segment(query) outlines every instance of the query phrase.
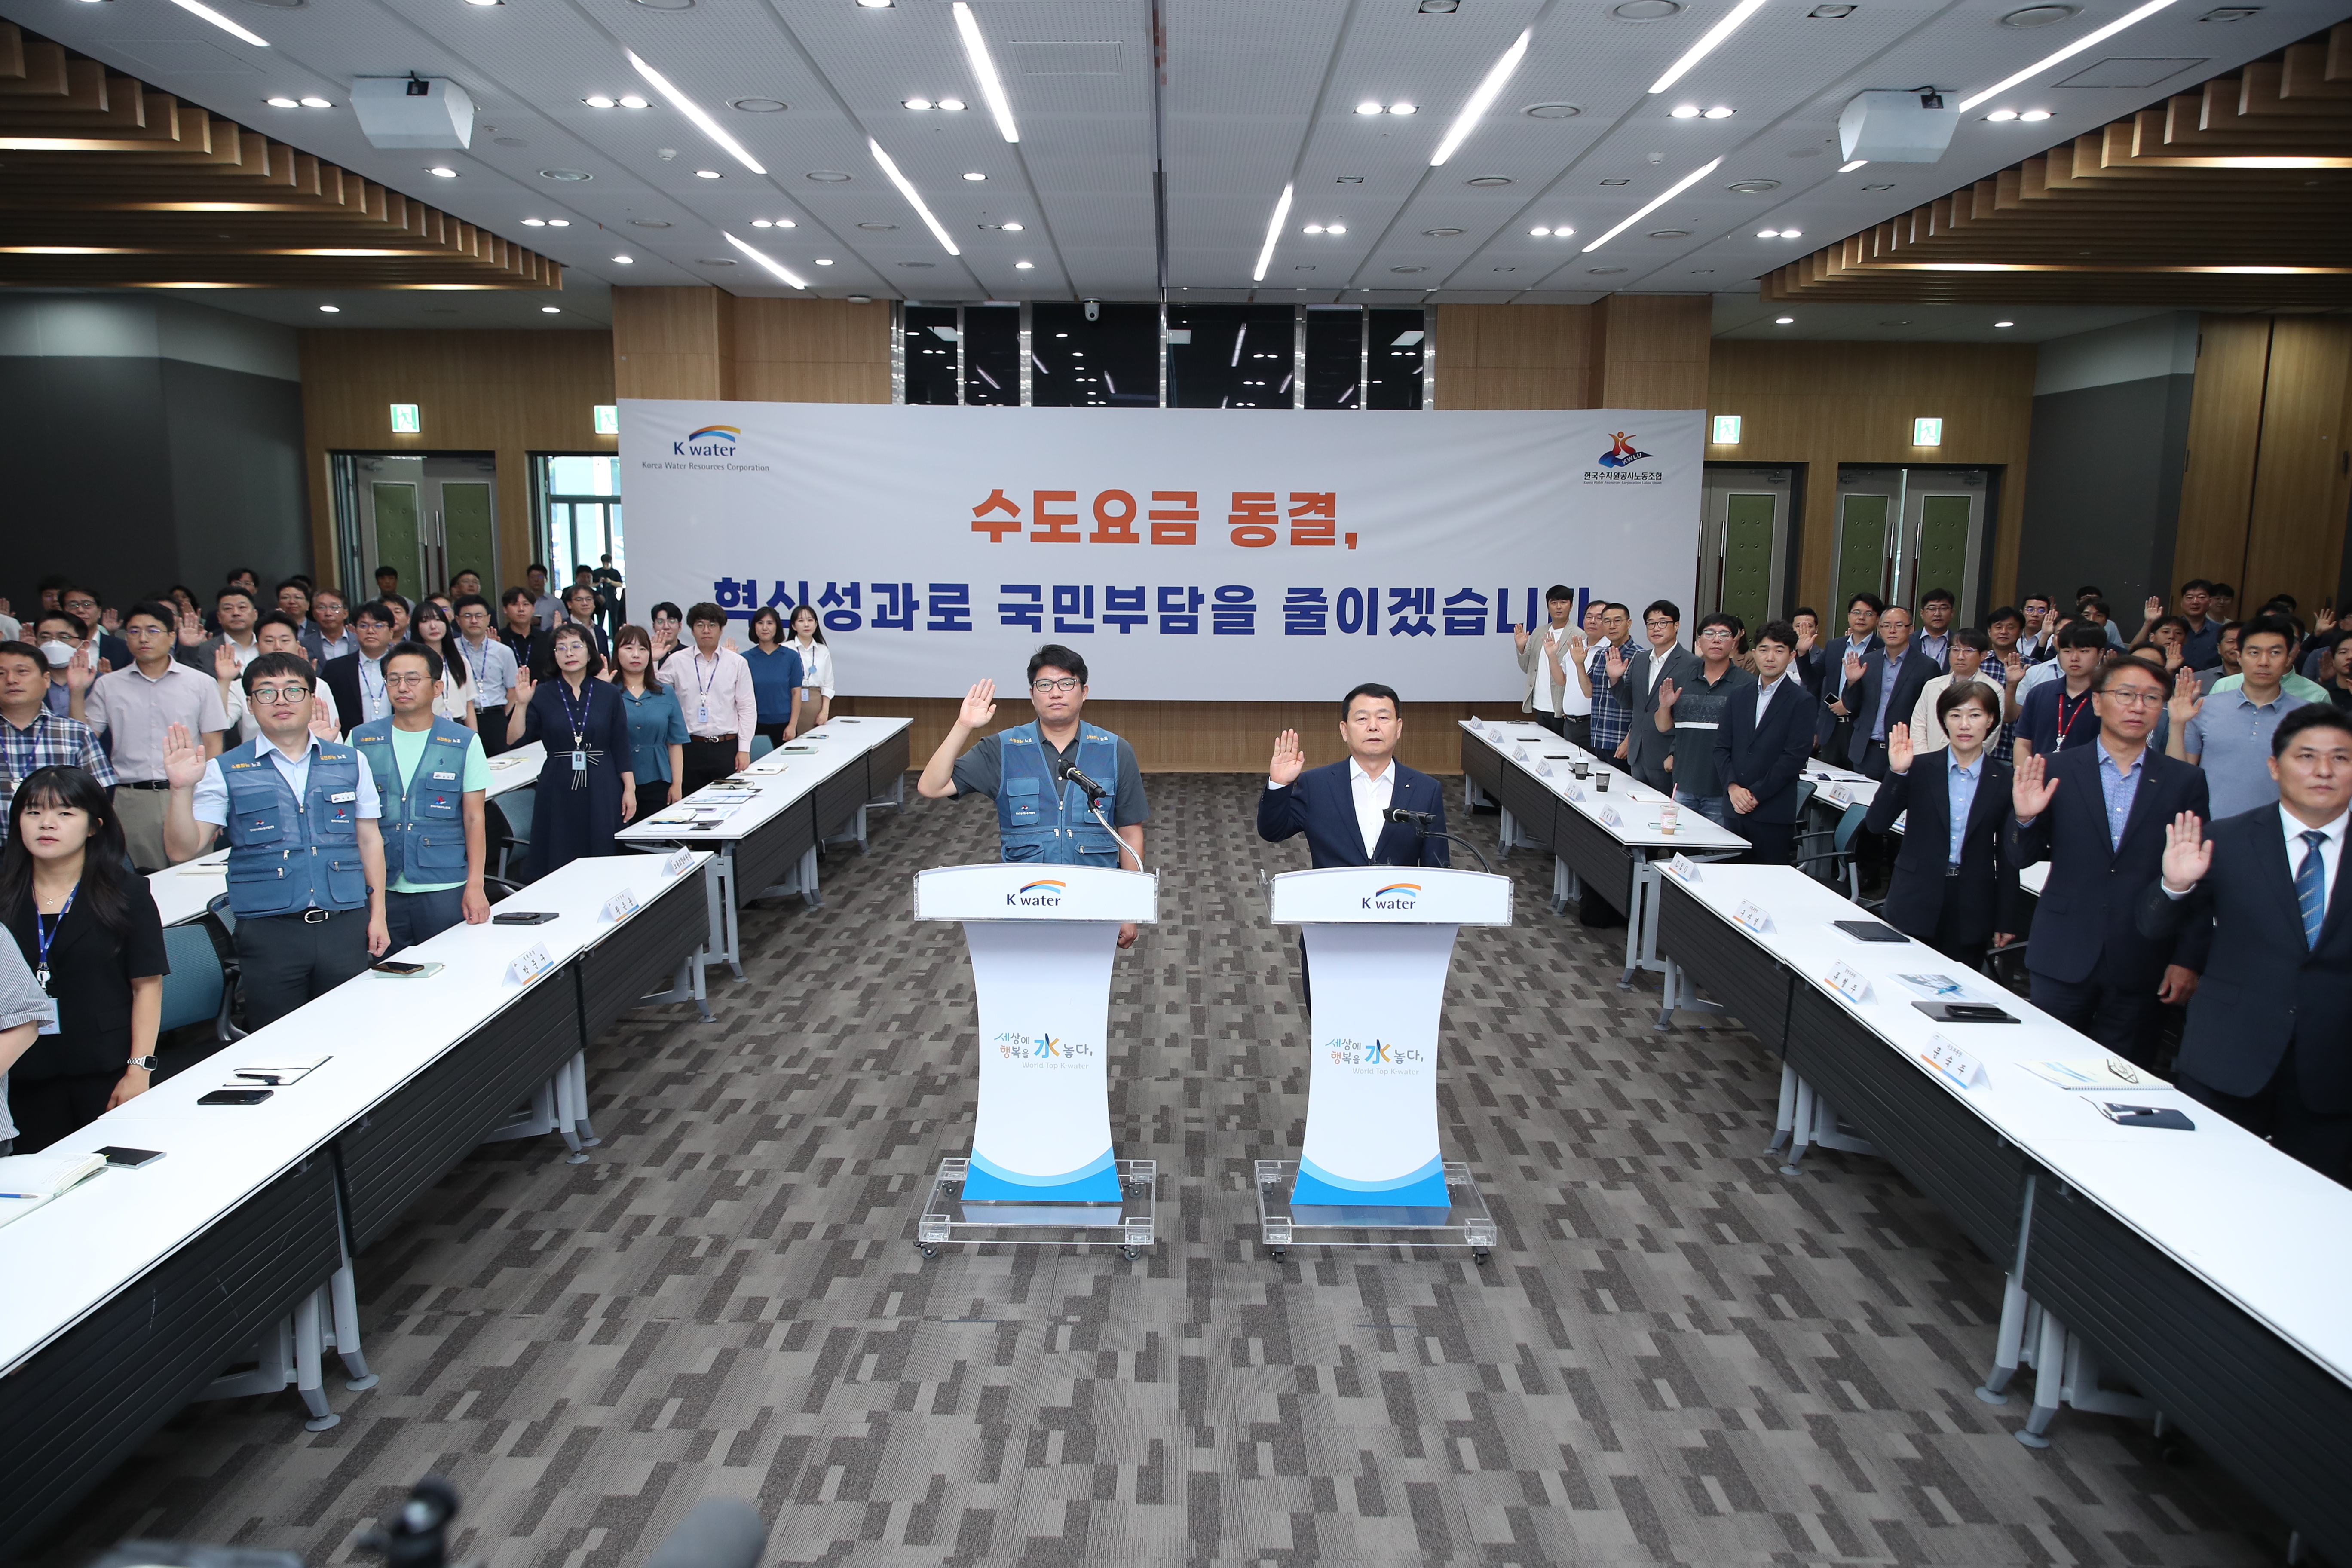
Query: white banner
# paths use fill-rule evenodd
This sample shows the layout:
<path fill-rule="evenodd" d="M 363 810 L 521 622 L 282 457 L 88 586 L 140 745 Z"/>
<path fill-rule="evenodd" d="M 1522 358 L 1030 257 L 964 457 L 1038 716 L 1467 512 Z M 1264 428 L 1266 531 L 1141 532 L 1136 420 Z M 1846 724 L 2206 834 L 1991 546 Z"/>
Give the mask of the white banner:
<path fill-rule="evenodd" d="M 1331 700 L 1360 680 L 1383 680 L 1410 700 L 1516 700 L 1523 689 L 1510 627 L 1541 619 L 1548 584 L 1631 604 L 1687 597 L 1695 573 L 1702 466 L 1702 411 L 1263 411 L 999 408 L 623 400 L 620 447 L 632 617 L 647 621 L 653 603 L 714 601 L 744 620 L 761 606 L 813 603 L 822 613 L 842 695 L 952 697 L 983 676 L 1018 690 L 1029 654 L 1042 642 L 1064 642 L 1087 658 L 1094 695 L 1114 699 Z"/>

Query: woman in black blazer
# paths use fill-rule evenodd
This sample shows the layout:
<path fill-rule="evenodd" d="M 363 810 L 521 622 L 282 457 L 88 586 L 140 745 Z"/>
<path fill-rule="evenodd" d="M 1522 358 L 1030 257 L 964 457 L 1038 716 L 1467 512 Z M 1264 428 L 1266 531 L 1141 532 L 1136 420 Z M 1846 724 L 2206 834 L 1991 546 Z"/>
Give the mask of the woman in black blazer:
<path fill-rule="evenodd" d="M 25 779 L 11 802 L 6 845 L 0 852 L 0 918 L 58 1010 L 57 1032 L 41 1035 L 7 1072 L 9 1112 L 17 1128 L 16 1153 L 41 1150 L 147 1089 L 153 1067 L 166 959 L 160 915 L 145 880 L 127 865 L 123 832 L 102 785 L 79 767 L 56 766 L 38 769 Z"/>
<path fill-rule="evenodd" d="M 1907 812 L 1906 827 L 1881 914 L 1888 923 L 1963 963 L 1980 966 L 1988 940 L 1997 948 L 2011 942 L 2021 919 L 2016 871 L 2002 851 L 2000 830 L 2011 795 L 2011 770 L 1986 753 L 1987 742 L 2000 729 L 1999 697 L 1982 682 L 1971 681 L 1948 688 L 1937 699 L 1937 714 L 1949 739 L 1949 749 L 1915 756 L 1906 723 L 1891 727 L 1888 742 L 1888 769 L 1869 810 L 1865 824 L 1873 833 L 1889 833 L 1897 815 Z M 1954 778 L 1955 770 L 1976 773 L 1956 848 L 1952 828 L 1955 787 L 1968 795 L 1968 785 Z"/>

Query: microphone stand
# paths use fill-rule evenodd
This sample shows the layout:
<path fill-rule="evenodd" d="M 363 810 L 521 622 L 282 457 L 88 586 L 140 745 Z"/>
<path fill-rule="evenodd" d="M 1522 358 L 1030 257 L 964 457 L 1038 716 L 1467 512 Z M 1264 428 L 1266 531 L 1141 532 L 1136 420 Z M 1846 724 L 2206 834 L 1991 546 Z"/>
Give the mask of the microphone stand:
<path fill-rule="evenodd" d="M 1414 825 L 1420 838 L 1433 838 L 1445 843 L 1459 845 L 1469 851 L 1486 873 L 1492 875 L 1494 870 L 1477 846 L 1466 839 L 1450 834 L 1433 831 L 1426 826 L 1431 816 L 1399 807 L 1391 807 L 1383 814 L 1390 822 Z"/>

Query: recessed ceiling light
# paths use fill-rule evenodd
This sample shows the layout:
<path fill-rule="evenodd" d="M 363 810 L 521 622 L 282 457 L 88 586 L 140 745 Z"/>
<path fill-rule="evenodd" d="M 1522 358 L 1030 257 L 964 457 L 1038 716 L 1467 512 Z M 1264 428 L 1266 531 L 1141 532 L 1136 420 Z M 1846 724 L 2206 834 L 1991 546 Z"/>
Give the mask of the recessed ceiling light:
<path fill-rule="evenodd" d="M 1457 227 L 1438 227 L 1422 231 L 1425 236 L 1434 237 L 1450 237 L 1458 236 L 1465 231 Z"/>
<path fill-rule="evenodd" d="M 815 265 L 819 266 L 827 267 L 835 264 L 832 258 L 816 258 Z"/>
<path fill-rule="evenodd" d="M 1991 111 L 1984 117 L 1990 122 L 2005 122 L 2016 120 L 2019 116 L 2016 110 L 2008 109 L 2001 109 Z"/>
<path fill-rule="evenodd" d="M 457 170 L 445 165 L 436 165 L 429 168 L 427 172 L 437 178 L 458 178 Z"/>
<path fill-rule="evenodd" d="M 962 174 L 961 178 L 968 182 L 984 182 L 988 177 L 984 172 L 969 171 Z"/>
<path fill-rule="evenodd" d="M 1719 157 L 1692 171 L 1581 248 L 1586 255 L 1596 250 L 1621 233 L 1718 168 L 1723 159 Z"/>
<path fill-rule="evenodd" d="M 268 106 L 282 109 L 288 109 L 299 107 L 299 100 L 283 97 L 273 97 L 265 100 Z"/>
<path fill-rule="evenodd" d="M 965 0 L 954 0 L 950 10 L 973 78 L 978 83 L 994 119 L 1003 142 L 1017 144 L 1019 134 L 1005 88 L 998 73 L 975 15 Z"/>
<path fill-rule="evenodd" d="M 1001 226 L 1002 230 L 1005 232 L 1021 232 L 1025 228 L 1024 225 L 1016 221 L 1008 221 Z"/>
<path fill-rule="evenodd" d="M 1408 116 L 1417 113 L 1418 106 L 1410 102 L 1398 102 L 1389 105 L 1388 111 L 1391 115 Z"/>
<path fill-rule="evenodd" d="M 341 307 L 331 304 L 322 304 L 317 308 L 323 313 L 340 313 Z"/>
<path fill-rule="evenodd" d="M 590 107 L 601 110 L 609 109 L 616 106 L 616 100 L 609 96 L 601 94 L 593 94 L 583 98 L 583 102 Z"/>
<path fill-rule="evenodd" d="M 614 263 L 624 265 L 630 265 L 634 263 L 634 258 L 625 254 L 620 254 L 610 258 Z"/>
<path fill-rule="evenodd" d="M 1679 14 L 1684 7 L 1675 0 L 1626 0 L 1613 8 L 1612 14 L 1621 19 L 1644 22 L 1666 19 Z"/>
<path fill-rule="evenodd" d="M 317 110 L 329 109 L 334 107 L 330 100 L 322 97 L 306 96 L 299 100 L 301 107 Z"/>
<path fill-rule="evenodd" d="M 1691 231 L 1684 229 L 1666 228 L 1649 232 L 1649 237 L 1662 239 L 1678 238 L 1689 237 Z"/>
<path fill-rule="evenodd" d="M 1458 11 L 1459 0 L 1420 0 L 1417 9 L 1419 14 L 1433 15 L 1452 15 Z"/>
<path fill-rule="evenodd" d="M 1780 182 L 1769 179 L 1751 179 L 1734 183 L 1726 188 L 1742 194 L 1762 194 L 1780 188 Z"/>
<path fill-rule="evenodd" d="M 1360 115 L 1377 115 L 1384 112 L 1384 106 L 1377 101 L 1366 100 L 1355 106 L 1354 112 Z"/>
<path fill-rule="evenodd" d="M 756 98 L 745 98 L 732 100 L 730 106 L 741 112 L 763 113 L 783 111 L 789 108 L 788 104 L 772 99 Z"/>
<path fill-rule="evenodd" d="M 1465 182 L 1471 186 L 1484 188 L 1492 188 L 1507 186 L 1514 183 L 1510 177 L 1496 175 L 1475 177 Z"/>
<path fill-rule="evenodd" d="M 1702 112 L 1700 107 L 1695 104 L 1684 104 L 1675 107 L 1670 110 L 1670 117 L 1681 120 L 1699 117 Z"/>
<path fill-rule="evenodd" d="M 1718 121 L 1731 117 L 1736 111 L 1730 108 L 1724 106 L 1715 106 L 1706 110 L 1703 118 L 1712 121 Z"/>
<path fill-rule="evenodd" d="M 2032 28 L 2053 25 L 2066 20 L 2078 14 L 2080 6 L 2065 4 L 2035 5 L 2005 15 L 1999 19 L 2001 26 L 2012 28 Z"/>
<path fill-rule="evenodd" d="M 852 180 L 852 175 L 845 172 L 826 170 L 810 171 L 804 175 L 809 180 L 823 183 L 845 183 Z"/>
<path fill-rule="evenodd" d="M 1775 318 L 1775 324 L 1781 325 L 1792 324 L 1794 320 L 1792 317 L 1783 317 Z"/>
<path fill-rule="evenodd" d="M 1867 160 L 1855 159 L 1842 165 L 1837 172 L 1841 174 L 1853 172 L 1867 165 Z"/>
<path fill-rule="evenodd" d="M 2038 109 L 2021 111 L 2018 117 L 2021 121 L 2030 123 L 2046 121 L 2052 117 L 2052 111 Z"/>
<path fill-rule="evenodd" d="M 1529 232 L 1530 236 L 1540 237 L 1549 237 L 1551 231 L 1549 226 L 1538 226 L 1530 228 Z"/>
<path fill-rule="evenodd" d="M 546 226 L 546 220 L 535 217 L 530 217 L 520 220 L 525 226 Z"/>
<path fill-rule="evenodd" d="M 1531 39 L 1531 29 L 1523 29 L 1512 45 L 1499 57 L 1467 99 L 1430 160 L 1430 167 L 1443 166 L 1459 147 L 1486 113 L 1528 51 Z"/>
<path fill-rule="evenodd" d="M 856 0 L 857 5 L 861 8 L 877 9 L 893 8 L 893 0 Z"/>
<path fill-rule="evenodd" d="M 1264 280 L 1279 237 L 1282 224 L 1286 221 L 1293 202 L 1294 185 L 1287 183 L 1275 205 L 1261 250 L 1255 261 L 1252 279 L 1255 283 Z"/>
<path fill-rule="evenodd" d="M 1769 239 L 1778 237 L 1778 230 L 1770 228 L 1758 230 L 1756 237 L 1762 239 Z"/>
<path fill-rule="evenodd" d="M 1652 94 L 1664 92 L 1720 45 L 1762 6 L 1764 0 L 1740 0 L 1733 9 L 1705 34 L 1659 78 L 1647 89 Z M 1622 15 L 1624 8 L 1621 6 L 1618 14 Z"/>
<path fill-rule="evenodd" d="M 1788 239 L 1794 239 L 1801 237 L 1801 230 L 1792 227 L 1780 230 L 1780 237 Z"/>
<path fill-rule="evenodd" d="M 268 41 L 253 33 L 197 0 L 173 0 L 180 7 L 230 33 L 247 44 L 260 47 L 269 47 Z"/>
<path fill-rule="evenodd" d="M 548 226 L 560 227 L 571 226 L 570 220 L 558 218 L 547 220 Z"/>
<path fill-rule="evenodd" d="M 695 171 L 697 177 L 714 180 L 723 177 L 722 173 L 719 171 L 707 169 L 698 169 Z"/>
<path fill-rule="evenodd" d="M 561 307 L 548 306 L 540 307 L 541 313 L 551 314 L 561 313 Z"/>
<path fill-rule="evenodd" d="M 504 0 L 467 0 L 467 4 L 478 6 L 491 6 L 502 4 Z"/>
<path fill-rule="evenodd" d="M 567 183 L 585 182 L 593 179 L 593 174 L 584 171 L 559 168 L 547 168 L 539 171 L 540 177 L 553 181 Z"/>
<path fill-rule="evenodd" d="M 1996 329 L 2004 329 L 2012 328 L 2016 323 L 2011 321 L 1998 321 L 1992 324 Z"/>
<path fill-rule="evenodd" d="M 650 229 L 666 229 L 671 226 L 669 221 L 646 218 L 634 218 L 628 220 L 629 226 Z"/>
<path fill-rule="evenodd" d="M 1326 231 L 1328 235 L 1337 236 L 1345 235 L 1348 231 L 1344 225 L 1334 224 L 1327 226 Z"/>
<path fill-rule="evenodd" d="M 751 226 L 757 228 L 768 228 L 773 226 L 772 220 L 763 219 L 751 220 Z"/>
<path fill-rule="evenodd" d="M 1026 260 L 1017 260 L 1014 265 L 1016 269 L 1025 270 L 1032 269 L 1034 264 Z"/>
<path fill-rule="evenodd" d="M 665 76 L 634 50 L 623 50 L 633 68 L 677 110 L 752 174 L 765 174 L 768 171 L 702 108 L 673 85 Z"/>
<path fill-rule="evenodd" d="M 1304 226 L 1302 233 L 1309 235 L 1321 235 L 1324 231 L 1323 226 L 1318 224 L 1311 224 Z"/>
<path fill-rule="evenodd" d="M 937 107 L 943 111 L 957 112 L 965 110 L 968 105 L 962 100 L 950 98 L 938 100 Z"/>
<path fill-rule="evenodd" d="M 1542 102 L 1528 105 L 1521 110 L 1522 114 L 1528 117 L 1542 119 L 1564 119 L 1576 117 L 1581 113 L 1580 106 L 1563 102 Z"/>
<path fill-rule="evenodd" d="M 617 100 L 620 107 L 631 110 L 642 110 L 649 107 L 649 100 L 641 96 L 631 94 L 621 96 Z"/>
<path fill-rule="evenodd" d="M 925 111 L 932 110 L 935 106 L 933 100 L 924 98 L 918 97 L 903 100 L 902 106 L 909 110 Z"/>

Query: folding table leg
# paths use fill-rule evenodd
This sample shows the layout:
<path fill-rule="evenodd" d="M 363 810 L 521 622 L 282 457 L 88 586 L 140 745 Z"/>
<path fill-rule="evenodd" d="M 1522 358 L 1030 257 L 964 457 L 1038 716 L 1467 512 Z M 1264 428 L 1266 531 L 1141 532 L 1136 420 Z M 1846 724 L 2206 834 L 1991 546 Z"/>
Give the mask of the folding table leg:
<path fill-rule="evenodd" d="M 1768 1155 L 1778 1153 L 1791 1139 L 1796 1123 L 1796 1110 L 1801 1081 L 1793 1068 L 1783 1060 L 1776 1117 L 1774 1136 L 1764 1153 Z"/>
<path fill-rule="evenodd" d="M 354 1270 L 349 1257 L 331 1279 L 329 1288 L 332 1310 L 333 1335 L 337 1352 L 350 1376 L 345 1385 L 351 1392 L 362 1392 L 376 1385 L 380 1379 L 368 1369 L 362 1345 Z"/>
<path fill-rule="evenodd" d="M 552 1125 L 567 1146 L 566 1163 L 575 1164 L 586 1163 L 588 1157 L 583 1152 L 577 1127 L 580 1117 L 580 1108 L 575 1101 L 572 1078 L 568 1062 L 557 1069 L 549 1081 L 546 1091 L 553 1100 Z"/>
<path fill-rule="evenodd" d="M 327 1430 L 340 1424 L 341 1417 L 332 1413 L 323 1394 L 320 1300 L 322 1290 L 315 1290 L 304 1297 L 295 1309 L 294 1324 L 296 1387 L 310 1415 L 305 1429 L 315 1432 Z"/>
<path fill-rule="evenodd" d="M 1801 1162 L 1811 1142 L 1816 1111 L 1816 1096 L 1811 1086 L 1800 1077 L 1797 1080 L 1791 1128 L 1790 1158 L 1780 1168 L 1781 1174 L 1793 1176 L 1801 1173 Z"/>
<path fill-rule="evenodd" d="M 2030 1300 L 2023 1289 L 2018 1274 L 2013 1272 L 2005 1278 L 2002 1307 L 1997 1334 L 1994 1363 L 1984 1384 L 1975 1391 L 1978 1398 L 1988 1404 L 2001 1405 L 2008 1403 L 2005 1390 L 2021 1363 L 2025 1324 Z"/>
<path fill-rule="evenodd" d="M 572 1100 L 575 1110 L 575 1124 L 579 1131 L 581 1144 L 584 1149 L 601 1145 L 601 1140 L 594 1132 L 589 1113 L 589 1100 L 584 1052 L 575 1053 L 566 1066 L 572 1079 Z"/>
<path fill-rule="evenodd" d="M 2063 1323 L 2045 1309 L 2041 1314 L 2041 1331 L 2034 1360 L 2037 1375 L 2033 1405 L 2025 1426 L 2014 1435 L 2020 1444 L 2040 1449 L 2051 1446 L 2045 1435 L 2062 1403 L 2065 1372 L 2066 1331 Z"/>

